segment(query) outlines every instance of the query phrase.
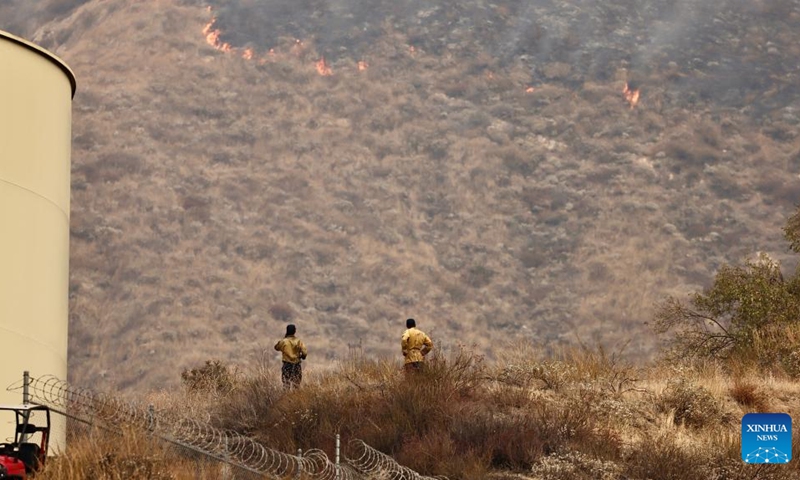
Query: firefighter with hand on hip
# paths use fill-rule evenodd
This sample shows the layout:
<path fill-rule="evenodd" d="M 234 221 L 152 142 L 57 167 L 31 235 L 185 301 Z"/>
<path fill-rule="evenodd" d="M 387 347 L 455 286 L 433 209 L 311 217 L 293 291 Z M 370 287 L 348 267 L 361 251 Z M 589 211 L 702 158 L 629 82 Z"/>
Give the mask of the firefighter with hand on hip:
<path fill-rule="evenodd" d="M 307 357 L 307 349 L 301 340 L 295 336 L 296 328 L 294 324 L 289 324 L 286 328 L 286 332 L 285 337 L 276 343 L 274 348 L 282 353 L 282 367 L 281 372 L 282 381 L 285 388 L 298 388 L 302 380 L 302 370 L 301 361 Z"/>
<path fill-rule="evenodd" d="M 401 340 L 401 347 L 404 358 L 405 358 L 404 365 L 406 372 L 412 372 L 421 370 L 424 363 L 424 358 L 433 348 L 433 343 L 429 337 L 422 331 L 416 328 L 416 322 L 412 317 L 406 320 L 407 329 L 403 334 Z"/>

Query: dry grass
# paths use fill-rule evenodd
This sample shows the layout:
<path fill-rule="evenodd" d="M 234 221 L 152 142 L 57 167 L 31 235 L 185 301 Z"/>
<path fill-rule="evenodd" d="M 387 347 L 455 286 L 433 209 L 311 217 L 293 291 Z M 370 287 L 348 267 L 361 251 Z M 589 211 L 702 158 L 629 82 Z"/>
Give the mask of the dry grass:
<path fill-rule="evenodd" d="M 754 382 L 713 364 L 640 366 L 635 369 L 602 349 L 583 347 L 546 357 L 527 350 L 509 348 L 510 359 L 490 365 L 470 351 L 462 350 L 434 358 L 420 374 L 407 376 L 396 362 L 354 356 L 331 371 L 307 375 L 300 390 L 285 391 L 278 382 L 278 366 L 262 358 L 251 370 L 236 377 L 234 389 L 223 395 L 208 381 L 208 390 L 196 389 L 197 383 L 187 383 L 191 396 L 165 394 L 156 400 L 160 409 L 179 410 L 222 429 L 230 429 L 252 437 L 268 447 L 287 452 L 320 447 L 332 455 L 336 433 L 346 440 L 357 437 L 425 475 L 447 475 L 450 479 L 517 478 L 585 480 L 626 478 L 668 480 L 752 478 L 788 480 L 800 474 L 796 465 L 766 466 L 745 465 L 740 459 L 739 420 L 746 412 L 771 410 L 799 414 L 798 386 L 776 377 L 770 382 Z M 113 435 L 96 429 L 93 433 L 73 429 L 66 453 L 48 465 L 45 478 L 70 480 L 81 478 L 215 478 L 218 467 L 131 431 Z M 609 388 L 618 378 L 626 378 L 629 388 Z M 550 368 L 548 382 L 542 371 Z"/>
<path fill-rule="evenodd" d="M 169 480 L 212 479 L 219 478 L 223 468 L 217 463 L 186 456 L 184 452 L 154 439 L 141 432 L 126 430 L 119 433 L 113 433 L 102 430 L 89 430 L 85 427 L 78 427 L 81 433 L 70 437 L 67 449 L 63 454 L 50 458 L 44 469 L 37 474 L 37 478 L 68 480 L 75 480 L 91 478 L 101 480 Z"/>

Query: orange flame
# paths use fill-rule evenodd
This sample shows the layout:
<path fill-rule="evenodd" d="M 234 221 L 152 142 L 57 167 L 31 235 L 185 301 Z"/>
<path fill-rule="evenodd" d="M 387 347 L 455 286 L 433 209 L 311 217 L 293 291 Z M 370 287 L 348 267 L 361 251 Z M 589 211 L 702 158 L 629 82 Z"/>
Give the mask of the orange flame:
<path fill-rule="evenodd" d="M 623 90 L 623 94 L 626 100 L 630 105 L 630 109 L 633 109 L 638 103 L 640 95 L 640 89 L 630 89 L 628 83 L 626 82 Z"/>
<path fill-rule="evenodd" d="M 208 44 L 218 50 L 225 52 L 230 52 L 232 48 L 230 44 L 222 42 L 220 40 L 221 31 L 218 29 L 212 29 L 215 22 L 216 22 L 216 18 L 212 18 L 210 22 L 205 26 L 202 33 L 206 36 L 206 40 Z"/>
<path fill-rule="evenodd" d="M 526 94 L 527 93 L 533 93 L 535 89 L 531 86 L 530 86 L 525 89 Z"/>
<path fill-rule="evenodd" d="M 323 56 L 316 63 L 316 68 L 318 73 L 322 76 L 329 76 L 333 75 L 331 68 L 327 64 Z"/>
<path fill-rule="evenodd" d="M 369 66 L 367 62 L 362 60 L 363 61 L 358 61 L 358 65 L 357 63 L 358 69 L 360 71 L 365 71 L 368 67 Z"/>
<path fill-rule="evenodd" d="M 252 60 L 254 56 L 254 52 L 252 48 L 246 48 L 242 53 L 242 58 L 246 59 L 247 60 Z"/>

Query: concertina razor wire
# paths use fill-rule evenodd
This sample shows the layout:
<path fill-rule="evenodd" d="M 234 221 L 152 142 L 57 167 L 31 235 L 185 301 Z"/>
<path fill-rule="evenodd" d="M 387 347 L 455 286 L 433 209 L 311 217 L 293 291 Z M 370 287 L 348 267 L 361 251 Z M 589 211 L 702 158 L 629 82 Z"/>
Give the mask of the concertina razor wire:
<path fill-rule="evenodd" d="M 366 480 L 370 478 L 385 478 L 393 480 L 448 480 L 442 476 L 432 477 L 424 476 L 396 462 L 392 457 L 373 448 L 361 440 L 353 439 L 348 443 L 344 456 L 345 464 L 335 465 L 321 449 L 312 449 L 297 455 L 288 454 L 264 446 L 252 439 L 230 430 L 222 430 L 203 422 L 168 412 L 157 412 L 151 407 L 146 408 L 105 394 L 74 386 L 52 375 L 27 378 L 27 392 L 32 401 L 51 407 L 55 412 L 74 417 L 92 424 L 99 423 L 116 427 L 124 425 L 140 429 L 171 443 L 179 445 L 252 472 L 276 478 L 298 478 L 301 474 L 308 478 L 323 480 Z M 11 385 L 7 390 L 18 390 L 26 387 Z"/>
<path fill-rule="evenodd" d="M 352 456 L 346 456 L 346 461 L 356 469 L 361 472 L 369 476 L 376 478 L 382 478 L 387 477 L 392 480 L 447 480 L 447 477 L 442 476 L 430 477 L 421 475 L 405 466 L 400 465 L 390 456 L 375 449 L 359 439 L 354 439 L 349 442 L 349 449 Z"/>

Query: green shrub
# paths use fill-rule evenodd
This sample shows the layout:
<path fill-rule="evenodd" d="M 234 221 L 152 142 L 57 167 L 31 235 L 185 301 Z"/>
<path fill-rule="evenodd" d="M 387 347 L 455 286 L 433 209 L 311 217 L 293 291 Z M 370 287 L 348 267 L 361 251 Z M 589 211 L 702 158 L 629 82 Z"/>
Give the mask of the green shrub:
<path fill-rule="evenodd" d="M 723 266 L 717 274 L 711 287 L 702 292 L 692 294 L 687 305 L 671 296 L 658 306 L 655 318 L 655 329 L 657 333 L 676 332 L 671 341 L 671 355 L 676 358 L 731 358 L 751 356 L 758 358 L 766 357 L 768 352 L 753 352 L 754 341 L 758 334 L 766 329 L 795 323 L 800 316 L 800 298 L 794 290 L 794 283 L 784 281 L 779 264 L 763 253 L 757 259 L 747 261 L 744 266 Z"/>

